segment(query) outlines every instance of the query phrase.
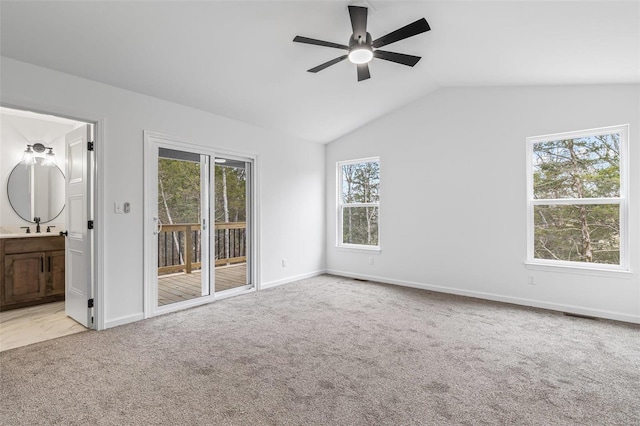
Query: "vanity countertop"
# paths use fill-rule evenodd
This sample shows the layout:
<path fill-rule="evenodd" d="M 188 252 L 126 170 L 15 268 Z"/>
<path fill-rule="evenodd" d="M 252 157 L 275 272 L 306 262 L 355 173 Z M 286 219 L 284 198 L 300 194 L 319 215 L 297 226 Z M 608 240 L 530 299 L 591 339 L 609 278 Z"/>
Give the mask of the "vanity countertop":
<path fill-rule="evenodd" d="M 4 234 L 0 234 L 0 239 L 19 238 L 45 237 L 58 236 L 59 236 L 58 233 L 51 232 L 49 233 L 33 233 L 33 232 L 28 234 L 23 232 L 23 233 Z"/>

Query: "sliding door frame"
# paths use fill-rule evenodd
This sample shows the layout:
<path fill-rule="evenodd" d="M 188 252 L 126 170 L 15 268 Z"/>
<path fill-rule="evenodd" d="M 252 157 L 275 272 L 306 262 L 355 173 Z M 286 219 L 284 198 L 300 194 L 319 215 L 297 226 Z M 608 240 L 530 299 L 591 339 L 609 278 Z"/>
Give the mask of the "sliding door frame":
<path fill-rule="evenodd" d="M 259 227 L 258 182 L 258 155 L 217 149 L 205 144 L 189 141 L 165 134 L 144 130 L 144 210 L 143 228 L 144 236 L 143 240 L 144 254 L 144 318 L 148 318 L 158 315 L 208 303 L 224 298 L 256 291 L 258 287 L 259 273 L 259 248 L 258 231 Z M 157 237 L 152 233 L 156 227 L 152 214 L 156 201 L 152 196 L 155 192 L 153 186 L 157 184 L 157 172 L 158 150 L 159 146 L 171 149 L 189 151 L 209 156 L 209 213 L 206 218 L 209 235 L 209 272 L 210 294 L 183 302 L 165 305 L 159 309 L 157 299 L 157 268 L 157 254 L 154 249 L 155 245 L 152 239 Z M 249 249 L 251 258 L 250 274 L 252 286 L 248 288 L 240 288 L 236 291 L 227 291 L 221 295 L 215 293 L 215 263 L 212 259 L 213 249 L 212 244 L 215 225 L 214 219 L 215 215 L 213 199 L 215 201 L 214 162 L 216 156 L 251 162 L 250 184 L 250 199 L 251 209 L 246 213 L 251 224 Z"/>
<path fill-rule="evenodd" d="M 255 179 L 256 173 L 256 157 L 234 153 L 229 153 L 228 151 L 216 150 L 216 157 L 235 161 L 244 162 L 249 164 L 246 181 L 246 210 L 247 214 L 246 220 L 247 232 L 246 236 L 247 254 L 247 276 L 249 283 L 239 287 L 218 292 L 214 294 L 216 300 L 230 297 L 250 291 L 254 291 L 258 289 L 256 272 L 257 268 L 257 228 L 256 224 L 257 214 L 257 202 L 256 191 L 257 180 Z M 214 162 L 212 170 L 217 166 Z"/>

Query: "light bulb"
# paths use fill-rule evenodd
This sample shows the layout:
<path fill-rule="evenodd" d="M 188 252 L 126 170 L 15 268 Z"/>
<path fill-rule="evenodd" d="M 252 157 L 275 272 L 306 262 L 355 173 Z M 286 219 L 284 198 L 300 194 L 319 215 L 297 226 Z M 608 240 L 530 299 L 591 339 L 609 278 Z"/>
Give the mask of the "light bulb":
<path fill-rule="evenodd" d="M 36 163 L 35 162 L 34 151 L 32 150 L 30 145 L 27 145 L 27 149 L 24 151 L 21 163 L 26 166 L 29 166 Z"/>
<path fill-rule="evenodd" d="M 367 63 L 371 61 L 373 57 L 373 52 L 371 48 L 366 45 L 362 45 L 354 48 L 350 51 L 348 57 L 351 62 L 357 64 L 362 64 Z"/>
<path fill-rule="evenodd" d="M 49 152 L 45 155 L 45 160 L 44 158 L 43 166 L 56 166 L 55 154 L 52 152 L 52 148 L 49 148 Z"/>

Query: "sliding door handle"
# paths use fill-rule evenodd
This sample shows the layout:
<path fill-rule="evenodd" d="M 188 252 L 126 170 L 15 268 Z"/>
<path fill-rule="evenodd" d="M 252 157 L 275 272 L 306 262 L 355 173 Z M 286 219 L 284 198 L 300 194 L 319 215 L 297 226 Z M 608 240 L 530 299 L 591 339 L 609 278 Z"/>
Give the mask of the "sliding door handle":
<path fill-rule="evenodd" d="M 161 232 L 162 228 L 162 223 L 159 217 L 154 217 L 153 219 L 156 224 L 156 228 L 153 232 L 154 235 L 157 235 Z"/>

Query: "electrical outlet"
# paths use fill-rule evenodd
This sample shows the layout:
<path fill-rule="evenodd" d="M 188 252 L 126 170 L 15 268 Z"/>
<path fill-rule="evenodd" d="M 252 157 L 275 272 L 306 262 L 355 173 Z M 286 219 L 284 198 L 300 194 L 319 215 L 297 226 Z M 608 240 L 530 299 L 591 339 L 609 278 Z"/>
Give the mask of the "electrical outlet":
<path fill-rule="evenodd" d="M 282 265 L 283 269 L 285 267 L 287 267 L 287 259 L 283 258 L 282 261 Z"/>
<path fill-rule="evenodd" d="M 537 284 L 535 282 L 535 277 L 532 275 L 531 274 L 528 278 L 528 284 L 533 285 Z"/>

